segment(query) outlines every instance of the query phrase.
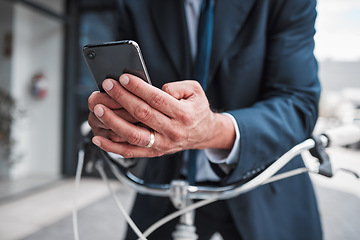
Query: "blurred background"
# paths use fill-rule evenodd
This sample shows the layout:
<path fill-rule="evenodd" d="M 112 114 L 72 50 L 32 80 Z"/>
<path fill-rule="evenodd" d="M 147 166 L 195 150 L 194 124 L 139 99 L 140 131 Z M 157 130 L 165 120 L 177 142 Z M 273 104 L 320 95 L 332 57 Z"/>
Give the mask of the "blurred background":
<path fill-rule="evenodd" d="M 73 178 L 76 168 L 78 147 L 83 138 L 80 132 L 80 126 L 88 117 L 87 98 L 96 87 L 81 55 L 82 46 L 90 43 L 116 40 L 116 0 L 0 0 L 0 239 L 6 240 L 17 239 L 72 239 L 71 218 L 71 202 L 73 194 Z M 318 0 L 318 18 L 316 23 L 315 54 L 319 63 L 319 74 L 323 88 L 320 104 L 320 117 L 315 131 L 320 131 L 351 123 L 360 124 L 360 0 Z M 331 180 L 313 177 L 320 204 L 326 239 L 360 239 L 360 217 L 354 214 L 360 212 L 360 183 L 349 176 L 340 174 Z M 86 178 L 82 183 L 79 196 L 79 208 L 83 210 L 80 218 L 83 222 L 80 231 L 85 235 L 91 228 L 91 234 L 83 239 L 117 239 L 124 232 L 122 218 L 111 210 L 107 211 L 106 207 L 116 208 L 108 197 L 106 189 L 98 178 Z M 360 143 L 345 147 L 329 150 L 335 165 L 351 168 L 360 173 Z M 114 181 L 114 186 L 129 208 L 133 197 L 133 192 Z"/>

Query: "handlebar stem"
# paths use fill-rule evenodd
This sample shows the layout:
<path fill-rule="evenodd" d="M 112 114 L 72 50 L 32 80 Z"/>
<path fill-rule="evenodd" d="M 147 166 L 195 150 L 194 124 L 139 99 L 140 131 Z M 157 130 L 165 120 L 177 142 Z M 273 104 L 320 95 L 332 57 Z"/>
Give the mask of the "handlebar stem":
<path fill-rule="evenodd" d="M 182 209 L 192 204 L 192 200 L 188 198 L 188 190 L 189 184 L 187 181 L 183 180 L 173 180 L 170 185 L 170 193 L 169 197 L 176 209 Z M 185 225 L 192 226 L 194 225 L 195 211 L 189 211 L 180 217 L 180 223 Z"/>

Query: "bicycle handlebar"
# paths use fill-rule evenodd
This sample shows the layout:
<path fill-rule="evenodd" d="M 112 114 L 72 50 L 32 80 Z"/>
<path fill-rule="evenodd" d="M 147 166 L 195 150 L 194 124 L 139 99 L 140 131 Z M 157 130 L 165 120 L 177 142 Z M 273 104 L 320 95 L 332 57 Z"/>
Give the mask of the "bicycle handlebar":
<path fill-rule="evenodd" d="M 187 193 L 186 197 L 190 199 L 205 199 L 215 196 L 219 199 L 228 199 L 249 191 L 261 185 L 269 182 L 272 176 L 273 176 L 284 166 L 296 156 L 300 154 L 301 152 L 315 148 L 318 143 L 312 137 L 295 146 L 287 152 L 256 177 L 245 183 L 234 183 L 227 186 L 217 187 L 189 185 L 185 186 Z M 155 184 L 147 183 L 143 180 L 135 176 L 124 168 L 115 165 L 105 152 L 102 152 L 104 157 L 109 164 L 113 173 L 119 181 L 131 187 L 139 193 L 165 197 L 170 197 L 172 193 L 172 186 L 175 182 L 168 184 Z M 322 148 L 333 146 L 346 145 L 360 141 L 360 128 L 355 125 L 351 125 L 327 131 L 325 133 L 318 136 Z M 332 173 L 323 174 L 320 169 L 319 173 L 329 177 L 331 177 Z M 331 171 L 331 167 L 329 165 L 327 171 Z M 304 169 L 297 173 L 305 172 Z M 323 163 L 321 159 L 319 163 Z"/>
<path fill-rule="evenodd" d="M 325 136 L 329 139 L 328 143 L 324 146 L 328 147 L 337 146 L 343 146 L 352 144 L 357 142 L 360 141 L 360 128 L 357 126 L 353 124 L 349 125 L 347 125 L 340 127 L 328 130 L 324 133 L 322 134 Z"/>

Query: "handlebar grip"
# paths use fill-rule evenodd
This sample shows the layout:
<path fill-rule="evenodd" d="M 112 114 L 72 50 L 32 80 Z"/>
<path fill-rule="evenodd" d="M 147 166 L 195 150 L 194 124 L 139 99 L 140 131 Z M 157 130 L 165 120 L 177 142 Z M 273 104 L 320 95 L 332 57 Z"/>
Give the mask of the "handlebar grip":
<path fill-rule="evenodd" d="M 88 125 L 88 121 L 84 121 L 81 125 L 80 127 L 80 131 L 83 136 L 87 136 L 91 131 L 92 130 L 89 124 Z"/>
<path fill-rule="evenodd" d="M 328 147 L 337 146 L 343 146 L 355 143 L 359 141 L 360 141 L 360 127 L 354 124 L 349 124 L 351 125 L 347 125 L 340 127 L 336 128 L 327 130 L 323 135 L 327 137 L 328 139 Z"/>

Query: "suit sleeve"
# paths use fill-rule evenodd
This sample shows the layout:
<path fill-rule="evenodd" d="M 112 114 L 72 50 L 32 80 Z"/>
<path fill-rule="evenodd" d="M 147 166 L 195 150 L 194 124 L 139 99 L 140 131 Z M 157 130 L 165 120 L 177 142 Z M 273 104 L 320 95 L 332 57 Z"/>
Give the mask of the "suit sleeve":
<path fill-rule="evenodd" d="M 230 111 L 237 121 L 240 131 L 240 149 L 237 166 L 228 177 L 229 182 L 250 178 L 279 157 L 296 144 L 310 136 L 318 116 L 318 103 L 320 92 L 320 86 L 317 73 L 317 63 L 313 54 L 314 44 L 314 24 L 316 16 L 315 1 L 284 1 L 276 13 L 272 14 L 269 23 L 267 37 L 267 49 L 265 58 L 262 95 L 261 100 L 248 108 Z"/>

